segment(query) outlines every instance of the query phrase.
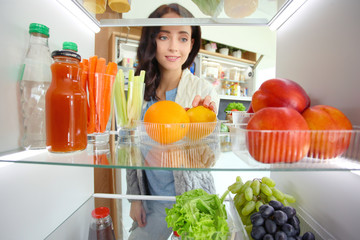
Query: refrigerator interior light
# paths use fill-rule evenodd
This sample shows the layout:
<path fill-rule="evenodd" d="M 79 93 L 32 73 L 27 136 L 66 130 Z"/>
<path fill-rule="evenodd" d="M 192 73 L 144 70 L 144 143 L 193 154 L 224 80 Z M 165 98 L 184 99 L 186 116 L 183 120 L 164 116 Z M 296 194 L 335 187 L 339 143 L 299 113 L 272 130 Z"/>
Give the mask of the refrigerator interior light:
<path fill-rule="evenodd" d="M 287 0 L 275 16 L 270 20 L 268 24 L 269 28 L 273 31 L 275 31 L 281 27 L 283 23 L 285 23 L 301 6 L 308 0 Z"/>
<path fill-rule="evenodd" d="M 98 33 L 100 30 L 100 25 L 97 20 L 93 17 L 82 7 L 80 3 L 77 2 L 77 0 L 56 0 L 64 7 L 73 15 L 86 26 L 95 33 Z"/>

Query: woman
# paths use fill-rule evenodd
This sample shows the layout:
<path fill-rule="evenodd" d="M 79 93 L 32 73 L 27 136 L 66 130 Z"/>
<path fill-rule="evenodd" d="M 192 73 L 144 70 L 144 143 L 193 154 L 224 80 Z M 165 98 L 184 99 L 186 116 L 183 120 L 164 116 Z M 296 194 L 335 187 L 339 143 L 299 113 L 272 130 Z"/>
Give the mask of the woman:
<path fill-rule="evenodd" d="M 201 30 L 199 26 L 164 26 L 160 27 L 143 27 L 140 42 L 137 53 L 139 63 L 136 71 L 138 75 L 142 69 L 146 71 L 145 82 L 145 91 L 144 98 L 147 103 L 144 112 L 155 102 L 163 100 L 170 100 L 176 102 L 185 108 L 194 107 L 201 105 L 205 106 L 217 113 L 219 102 L 219 98 L 215 90 L 210 83 L 193 75 L 188 69 L 193 62 L 200 48 L 201 40 Z M 170 196 L 179 195 L 186 191 L 197 188 L 201 188 L 210 193 L 215 193 L 213 178 L 209 172 L 201 171 L 179 171 L 157 170 L 127 170 L 127 194 Z M 171 233 L 171 229 L 168 229 L 165 220 L 165 207 L 171 208 L 173 202 L 141 201 L 131 201 L 130 217 L 134 220 L 133 231 L 129 239 L 167 239 Z M 183 7 L 177 4 L 161 5 L 148 18 L 186 18 L 193 17 L 191 13 Z"/>

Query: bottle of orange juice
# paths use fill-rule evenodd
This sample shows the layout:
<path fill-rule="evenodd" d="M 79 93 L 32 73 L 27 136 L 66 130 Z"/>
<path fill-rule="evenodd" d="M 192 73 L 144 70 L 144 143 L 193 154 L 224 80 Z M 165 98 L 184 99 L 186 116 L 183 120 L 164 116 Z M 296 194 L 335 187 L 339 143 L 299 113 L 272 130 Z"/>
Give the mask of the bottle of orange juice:
<path fill-rule="evenodd" d="M 73 51 L 62 50 L 60 51 L 55 51 L 51 54 L 55 62 L 51 65 L 52 77 L 52 81 L 46 95 L 46 143 L 47 147 L 50 152 L 70 152 L 84 150 L 87 145 L 87 115 L 86 96 L 85 92 L 80 85 L 80 68 L 79 64 L 81 59 L 80 55 Z"/>

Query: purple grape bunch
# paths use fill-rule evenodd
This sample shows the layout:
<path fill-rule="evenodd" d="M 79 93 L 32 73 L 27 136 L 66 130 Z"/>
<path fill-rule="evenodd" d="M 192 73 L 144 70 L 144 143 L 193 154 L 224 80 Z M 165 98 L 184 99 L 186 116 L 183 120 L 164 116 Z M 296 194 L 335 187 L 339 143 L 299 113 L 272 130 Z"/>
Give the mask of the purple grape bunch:
<path fill-rule="evenodd" d="M 310 232 L 307 232 L 301 236 L 300 233 L 300 223 L 299 219 L 296 215 L 296 209 L 290 206 L 284 206 L 280 201 L 272 200 L 267 204 L 260 206 L 259 211 L 252 214 L 250 218 L 252 224 L 251 237 L 255 240 L 315 240 L 314 234 Z"/>

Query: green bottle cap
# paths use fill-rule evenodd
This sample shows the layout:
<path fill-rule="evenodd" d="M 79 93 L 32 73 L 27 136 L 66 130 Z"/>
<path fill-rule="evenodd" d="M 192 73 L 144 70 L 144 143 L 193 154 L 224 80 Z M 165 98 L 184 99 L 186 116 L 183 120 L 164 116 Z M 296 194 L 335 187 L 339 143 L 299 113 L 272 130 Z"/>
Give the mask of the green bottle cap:
<path fill-rule="evenodd" d="M 77 44 L 73 42 L 63 42 L 63 50 L 71 50 L 77 52 L 78 50 Z"/>
<path fill-rule="evenodd" d="M 46 26 L 41 24 L 35 23 L 31 23 L 29 27 L 29 33 L 40 33 L 46 35 L 48 38 L 49 36 L 49 28 Z"/>

